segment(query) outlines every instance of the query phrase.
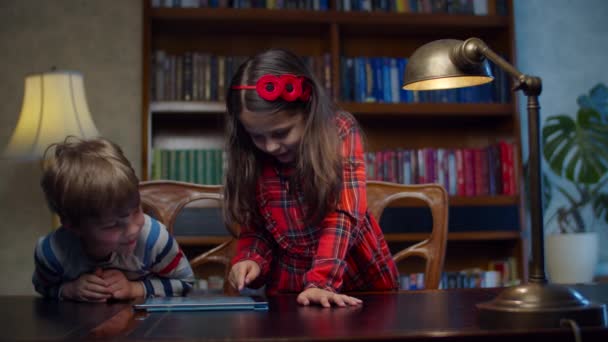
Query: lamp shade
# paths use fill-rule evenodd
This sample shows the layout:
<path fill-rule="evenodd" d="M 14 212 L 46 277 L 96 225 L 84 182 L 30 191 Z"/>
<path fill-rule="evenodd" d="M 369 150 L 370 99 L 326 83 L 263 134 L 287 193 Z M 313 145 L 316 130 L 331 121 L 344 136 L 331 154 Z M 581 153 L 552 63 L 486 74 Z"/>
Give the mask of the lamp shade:
<path fill-rule="evenodd" d="M 97 136 L 98 132 L 91 117 L 85 95 L 83 77 L 79 72 L 58 70 L 40 74 L 31 74 L 26 77 L 24 96 L 21 110 L 17 125 L 14 131 L 4 154 L 7 158 L 30 159 L 39 159 L 50 144 L 63 141 L 66 137 L 71 135 L 83 138 L 89 138 Z"/>
<path fill-rule="evenodd" d="M 459 88 L 483 84 L 490 82 L 494 79 L 491 73 L 487 60 L 484 59 L 481 63 L 459 63 L 454 57 L 455 53 L 463 45 L 463 41 L 451 39 L 443 39 L 431 42 L 424 45 L 417 49 L 409 58 L 404 77 L 404 84 L 403 89 L 410 90 L 429 90 Z"/>

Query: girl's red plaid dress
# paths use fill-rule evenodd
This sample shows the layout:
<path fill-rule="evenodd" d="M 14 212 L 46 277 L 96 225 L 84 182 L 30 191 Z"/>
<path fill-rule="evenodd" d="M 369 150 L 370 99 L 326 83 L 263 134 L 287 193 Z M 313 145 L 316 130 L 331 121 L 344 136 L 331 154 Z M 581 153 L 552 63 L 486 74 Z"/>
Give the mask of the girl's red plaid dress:
<path fill-rule="evenodd" d="M 241 227 L 237 251 L 232 263 L 251 259 L 260 265 L 261 275 L 249 286 L 255 288 L 265 284 L 268 294 L 283 292 L 299 292 L 312 287 L 338 292 L 365 290 L 398 290 L 398 272 L 378 223 L 367 211 L 365 166 L 361 136 L 358 127 L 349 113 L 339 113 L 336 117 L 341 140 L 344 163 L 341 192 L 336 210 L 330 213 L 316 226 L 304 225 L 305 207 L 298 191 L 289 191 L 290 186 L 297 188 L 297 184 L 289 184 L 293 168 L 270 160 L 266 161 L 257 187 L 258 209 L 264 218 L 265 227 Z"/>

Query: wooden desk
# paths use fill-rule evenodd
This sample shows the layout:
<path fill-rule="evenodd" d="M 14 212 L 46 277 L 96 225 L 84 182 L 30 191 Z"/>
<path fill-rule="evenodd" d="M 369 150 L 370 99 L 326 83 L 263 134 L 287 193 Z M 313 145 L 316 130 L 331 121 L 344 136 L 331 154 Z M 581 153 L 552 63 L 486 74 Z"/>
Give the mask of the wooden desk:
<path fill-rule="evenodd" d="M 82 338 L 88 336 L 94 328 L 124 312 L 129 312 L 132 306 L 127 303 L 105 304 L 79 303 L 64 301 L 46 300 L 40 297 L 28 296 L 0 296 L 0 321 L 3 327 L 0 333 L 0 340 L 49 340 Z"/>
<path fill-rule="evenodd" d="M 134 313 L 128 304 L 97 305 L 62 302 L 50 302 L 30 297 L 0 297 L 2 320 L 11 323 L 4 330 L 4 338 L 15 339 L 56 339 L 70 337 L 116 337 L 127 340 L 168 339 L 190 340 L 254 341 L 286 340 L 309 341 L 380 340 L 466 341 L 535 341 L 541 338 L 548 338 L 552 341 L 574 341 L 572 332 L 567 329 L 543 329 L 531 331 L 483 330 L 477 326 L 475 304 L 492 299 L 501 289 L 453 289 L 455 290 L 416 291 L 387 294 L 368 294 L 359 296 L 364 300 L 364 305 L 360 307 L 325 309 L 318 307 L 302 307 L 297 305 L 294 295 L 286 295 L 270 298 L 270 310 L 266 312 L 240 311 L 208 312 Z M 576 286 L 581 293 L 597 302 L 608 303 L 608 285 Z M 583 341 L 608 341 L 608 328 L 582 328 Z M 12 318 L 6 315 L 14 312 L 18 313 Z"/>

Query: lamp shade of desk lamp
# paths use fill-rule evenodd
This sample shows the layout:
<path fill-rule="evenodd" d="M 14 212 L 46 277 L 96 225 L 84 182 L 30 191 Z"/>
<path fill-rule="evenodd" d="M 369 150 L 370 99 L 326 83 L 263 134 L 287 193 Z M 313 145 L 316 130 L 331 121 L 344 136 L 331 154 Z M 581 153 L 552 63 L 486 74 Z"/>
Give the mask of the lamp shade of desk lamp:
<path fill-rule="evenodd" d="M 84 138 L 98 137 L 98 132 L 91 118 L 85 95 L 83 77 L 79 72 L 54 70 L 46 73 L 27 75 L 25 82 L 25 91 L 21 110 L 17 125 L 4 152 L 5 157 L 13 159 L 28 159 L 33 160 L 42 158 L 45 150 L 52 143 L 62 142 L 68 136 L 74 136 Z"/>
<path fill-rule="evenodd" d="M 404 76 L 404 90 L 425 90 L 458 88 L 483 84 L 493 80 L 487 60 L 491 61 L 514 78 L 515 82 L 514 90 L 522 90 L 527 97 L 527 109 L 530 151 L 529 156 L 529 180 L 532 256 L 528 282 L 517 286 L 506 288 L 493 301 L 477 304 L 479 325 L 484 328 L 526 329 L 533 328 L 557 328 L 574 322 L 580 326 L 605 326 L 607 322 L 606 305 L 591 303 L 576 291 L 565 286 L 547 283 L 544 267 L 544 247 L 541 187 L 540 177 L 539 108 L 538 98 L 542 89 L 542 82 L 540 78 L 523 74 L 489 48 L 481 39 L 471 38 L 465 41 L 446 39 L 434 41 L 424 45 L 416 50 L 409 59 Z"/>

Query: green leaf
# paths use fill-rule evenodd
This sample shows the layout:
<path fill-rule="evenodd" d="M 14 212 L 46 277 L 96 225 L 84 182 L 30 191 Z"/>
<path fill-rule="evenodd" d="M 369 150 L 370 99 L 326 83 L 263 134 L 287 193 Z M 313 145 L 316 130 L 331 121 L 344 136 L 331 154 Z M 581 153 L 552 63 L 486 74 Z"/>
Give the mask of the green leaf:
<path fill-rule="evenodd" d="M 604 193 L 601 193 L 593 199 L 593 210 L 595 214 L 595 216 L 601 218 L 604 222 L 608 223 L 608 194 Z"/>
<path fill-rule="evenodd" d="M 553 116 L 548 118 L 542 132 L 543 148 L 543 154 L 551 168 L 555 173 L 566 178 L 574 183 L 591 184 L 597 183 L 608 170 L 608 124 L 602 122 L 602 116 L 594 108 L 582 108 L 578 111 L 576 121 L 566 115 Z"/>
<path fill-rule="evenodd" d="M 608 87 L 602 83 L 599 83 L 590 90 L 589 95 L 581 95 L 577 100 L 577 102 L 581 108 L 590 108 L 594 109 L 601 114 L 603 123 L 608 122 Z"/>
<path fill-rule="evenodd" d="M 547 210 L 552 199 L 552 186 L 553 186 L 546 173 L 542 172 L 542 196 L 543 210 Z M 529 179 L 527 172 L 525 172 L 526 178 L 525 177 L 526 183 L 526 189 L 528 189 L 529 188 L 528 183 L 528 177 Z M 527 170 L 527 166 L 525 169 Z"/>

